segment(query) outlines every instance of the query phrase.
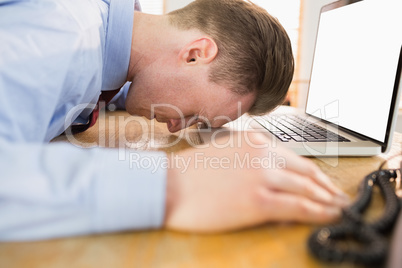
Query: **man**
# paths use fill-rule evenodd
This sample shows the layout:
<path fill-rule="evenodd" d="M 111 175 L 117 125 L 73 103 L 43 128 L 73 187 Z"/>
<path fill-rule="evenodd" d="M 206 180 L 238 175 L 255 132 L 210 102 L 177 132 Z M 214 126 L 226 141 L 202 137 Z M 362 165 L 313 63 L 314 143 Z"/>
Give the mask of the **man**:
<path fill-rule="evenodd" d="M 251 144 L 241 144 L 225 149 L 210 148 L 202 151 L 206 157 L 226 157 L 231 161 L 238 155 L 260 159 L 273 152 L 287 161 L 285 167 L 268 169 L 232 167 L 228 169 L 194 168 L 196 150 L 183 151 L 180 156 L 190 161 L 190 167 L 185 172 L 172 164 L 173 160 L 159 152 L 141 152 L 141 157 L 164 158 L 169 164 L 152 170 L 140 167 L 130 168 L 128 161 L 119 161 L 116 151 L 97 148 L 85 150 L 66 144 L 44 144 L 69 128 L 83 130 L 96 121 L 95 105 L 99 98 L 119 91 L 111 102 L 132 113 L 165 122 L 170 131 L 174 132 L 201 119 L 216 127 L 238 116 L 238 102 L 242 112 L 262 113 L 272 109 L 283 100 L 293 73 L 293 63 L 289 40 L 278 22 L 257 6 L 240 0 L 198 0 L 184 9 L 165 16 L 153 16 L 134 11 L 140 5 L 132 0 L 58 0 L 24 1 L 2 0 L 0 4 L 0 139 L 2 175 L 0 179 L 0 240 L 26 240 L 115 231 L 165 227 L 174 229 L 204 232 L 226 231 L 271 221 L 327 222 L 339 217 L 341 207 L 347 203 L 345 195 L 312 163 L 280 148 L 258 149 L 252 147 L 268 142 L 258 135 L 250 135 Z M 179 109 L 169 109 L 160 104 L 168 104 Z"/>

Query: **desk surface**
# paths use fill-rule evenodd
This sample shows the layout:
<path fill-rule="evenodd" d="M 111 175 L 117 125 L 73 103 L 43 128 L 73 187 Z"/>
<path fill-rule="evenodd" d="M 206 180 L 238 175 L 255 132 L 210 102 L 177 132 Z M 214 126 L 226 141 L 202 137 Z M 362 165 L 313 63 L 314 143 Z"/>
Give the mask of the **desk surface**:
<path fill-rule="evenodd" d="M 46 241 L 17 243 L 0 243 L 0 267 L 165 267 L 305 267 L 357 267 L 349 264 L 331 265 L 319 262 L 309 255 L 306 245 L 307 238 L 312 230 L 317 226 L 301 224 L 267 224 L 258 227 L 231 233 L 208 235 L 201 235 L 160 230 L 156 231 L 131 232 L 78 237 Z M 170 135 L 164 124 L 153 123 L 140 117 L 132 117 L 124 112 L 108 112 L 102 115 L 94 127 L 85 132 L 74 136 L 74 140 L 69 140 L 84 147 L 99 146 L 107 147 L 128 146 L 139 149 L 155 149 L 173 152 L 188 148 L 192 142 L 196 143 L 199 139 L 197 132 L 184 131 Z M 391 156 L 401 152 L 402 134 L 395 133 L 392 149 L 388 154 L 365 158 L 334 158 L 312 159 L 326 173 L 331 176 L 336 184 L 353 198 L 356 196 L 358 185 L 366 174 L 378 168 L 381 162 Z M 380 211 L 383 204 L 377 191 L 369 216 L 375 217 Z M 396 158 L 389 165 L 396 168 L 400 159 Z M 60 136 L 55 141 L 66 141 L 66 136 Z M 186 134 L 187 141 L 181 137 Z"/>

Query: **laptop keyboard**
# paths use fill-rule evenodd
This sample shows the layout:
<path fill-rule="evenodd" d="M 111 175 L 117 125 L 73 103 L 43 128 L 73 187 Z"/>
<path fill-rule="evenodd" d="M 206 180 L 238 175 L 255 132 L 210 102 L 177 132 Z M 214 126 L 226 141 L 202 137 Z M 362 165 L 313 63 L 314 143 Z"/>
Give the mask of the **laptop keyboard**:
<path fill-rule="evenodd" d="M 288 142 L 293 140 L 297 142 L 349 142 L 351 141 L 344 137 L 326 129 L 318 125 L 308 121 L 296 115 L 288 115 L 284 116 L 266 117 L 261 117 L 256 121 L 279 139 L 284 142 Z"/>

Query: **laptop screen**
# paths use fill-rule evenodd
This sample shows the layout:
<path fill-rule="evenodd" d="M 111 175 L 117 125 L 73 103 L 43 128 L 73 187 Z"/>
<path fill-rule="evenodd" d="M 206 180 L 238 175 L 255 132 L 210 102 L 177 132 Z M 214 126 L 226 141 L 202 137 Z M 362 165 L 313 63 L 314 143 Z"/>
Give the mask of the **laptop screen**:
<path fill-rule="evenodd" d="M 402 4 L 400 0 L 367 0 L 363 1 L 352 1 L 356 3 L 329 10 L 324 7 L 321 14 L 317 38 L 307 104 L 306 113 L 325 120 L 357 133 L 381 142 L 385 142 L 388 120 L 390 112 L 402 42 Z"/>

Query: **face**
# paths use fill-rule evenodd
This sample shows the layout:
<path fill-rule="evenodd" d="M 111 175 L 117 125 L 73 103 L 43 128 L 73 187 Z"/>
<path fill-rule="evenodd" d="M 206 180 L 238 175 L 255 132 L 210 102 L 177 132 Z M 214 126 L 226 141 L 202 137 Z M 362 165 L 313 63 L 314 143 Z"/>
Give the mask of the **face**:
<path fill-rule="evenodd" d="M 218 127 L 237 118 L 244 113 L 248 111 L 254 102 L 255 96 L 251 93 L 247 95 L 241 96 L 220 85 L 209 82 L 207 70 L 188 71 L 185 69 L 180 71 L 157 68 L 153 70 L 148 68 L 148 69 L 136 75 L 128 94 L 126 102 L 126 109 L 131 114 L 144 116 L 149 119 L 155 118 L 158 122 L 165 122 L 170 132 L 175 132 L 179 130 L 190 126 L 198 122 L 204 122 L 213 127 Z"/>

